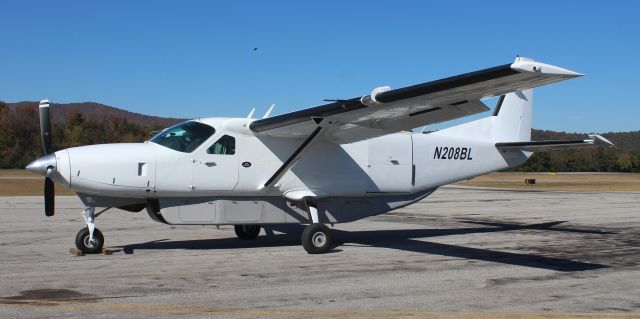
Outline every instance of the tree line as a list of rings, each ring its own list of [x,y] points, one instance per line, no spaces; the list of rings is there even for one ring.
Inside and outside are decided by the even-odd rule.
[[[633,132],[607,133],[602,135],[615,144],[617,148],[600,148],[536,153],[524,164],[511,170],[513,171],[602,172],[640,172],[640,131]],[[150,138],[152,132],[163,128],[158,125],[144,126],[123,118],[86,119],[80,112],[69,112],[63,120],[52,124],[52,137],[54,150],[84,145],[106,143],[131,142],[141,142]],[[38,108],[22,104],[12,108],[0,101],[0,169],[24,168],[29,162],[43,155],[40,133]],[[533,130],[532,135],[533,140],[576,139],[586,138],[586,134]]]
[[[100,119],[85,119],[80,112],[69,112],[63,121],[52,123],[52,144],[54,151],[71,147],[94,144],[126,142],[141,142],[149,138],[152,131],[156,131],[162,127],[155,125],[143,126],[123,118],[114,118],[108,117]],[[43,155],[43,150],[40,133],[38,108],[30,105],[19,105],[14,108],[0,101],[0,169],[23,168],[31,161]]]

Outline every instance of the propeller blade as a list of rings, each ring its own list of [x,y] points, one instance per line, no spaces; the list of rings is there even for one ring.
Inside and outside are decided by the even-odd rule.
[[[45,210],[45,214],[48,218],[49,217],[54,215],[54,182],[48,177],[45,178],[44,189],[44,196]]]
[[[45,155],[51,153],[52,148],[51,125],[49,107],[49,100],[41,100],[39,106],[39,113],[41,133],[42,142]]]

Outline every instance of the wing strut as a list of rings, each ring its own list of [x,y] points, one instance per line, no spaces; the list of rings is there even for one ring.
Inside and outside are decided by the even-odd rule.
[[[323,128],[320,124],[324,118],[314,117],[312,120],[318,125],[315,129],[292,154],[278,169],[267,181],[264,185],[264,189],[265,188],[272,186],[293,166],[306,150],[309,145],[319,134]]]

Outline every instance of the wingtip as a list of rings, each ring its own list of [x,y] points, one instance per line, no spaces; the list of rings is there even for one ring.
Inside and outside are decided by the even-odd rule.
[[[511,65],[511,68],[516,71],[521,72],[538,73],[546,75],[558,76],[567,77],[571,78],[584,76],[585,74],[580,73],[564,68],[544,63],[538,62],[533,59],[518,56],[515,60]]]

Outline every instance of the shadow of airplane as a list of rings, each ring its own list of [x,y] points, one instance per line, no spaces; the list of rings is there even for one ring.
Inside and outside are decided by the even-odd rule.
[[[347,231],[334,229],[334,239],[336,247],[346,244],[356,244],[394,249],[436,255],[493,262],[527,267],[567,272],[582,271],[607,268],[610,266],[530,254],[506,252],[431,242],[417,239],[442,236],[522,230],[538,230],[571,232],[606,235],[615,233],[593,230],[587,230],[563,227],[558,229],[553,227],[565,222],[561,221],[526,225],[507,223],[476,221],[461,221],[467,223],[489,226],[482,227],[440,229],[373,230],[369,231]],[[246,241],[235,238],[212,239],[179,241],[171,241],[164,239],[143,243],[128,245],[121,247],[125,254],[133,254],[135,250],[195,249],[196,250],[276,247],[300,245],[300,238],[304,225],[264,225],[265,235],[253,241]],[[277,235],[275,231],[283,233]]]

